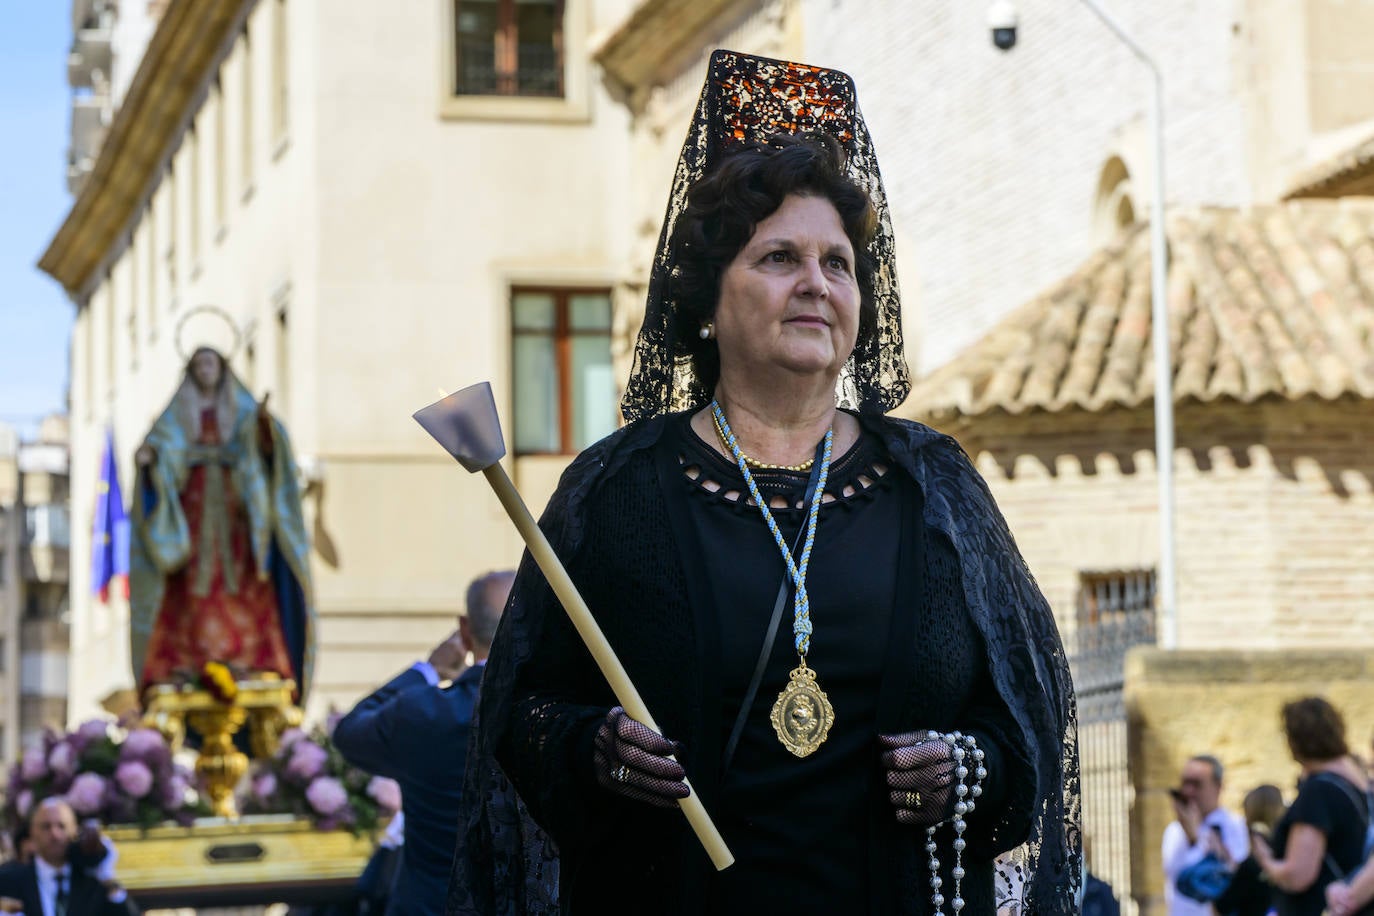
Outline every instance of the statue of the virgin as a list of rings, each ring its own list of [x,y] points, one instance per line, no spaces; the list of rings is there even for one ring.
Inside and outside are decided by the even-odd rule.
[[[308,689],[312,669],[315,622],[298,476],[285,427],[242,384],[219,351],[202,346],[189,357],[180,386],[136,452],[137,482],[133,495],[130,589],[133,674],[140,692],[185,675],[197,676],[208,661],[223,662],[250,675],[271,672],[296,681],[298,699]]]

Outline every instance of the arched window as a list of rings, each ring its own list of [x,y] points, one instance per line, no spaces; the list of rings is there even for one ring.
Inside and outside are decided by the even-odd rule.
[[[1115,240],[1123,230],[1136,223],[1136,211],[1134,206],[1132,185],[1128,169],[1119,157],[1113,156],[1104,165],[1100,175],[1094,204],[1093,231],[1095,243],[1105,245]]]

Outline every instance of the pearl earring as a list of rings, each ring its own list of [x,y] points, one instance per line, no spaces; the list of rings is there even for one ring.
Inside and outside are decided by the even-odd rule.
[[[709,321],[702,324],[699,331],[699,337],[703,340],[713,339],[715,335],[714,323]]]

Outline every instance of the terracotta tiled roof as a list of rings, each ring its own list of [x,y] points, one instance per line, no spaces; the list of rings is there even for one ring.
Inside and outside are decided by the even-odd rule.
[[[1336,201],[1300,200],[1244,211],[1209,209],[1172,214],[1168,224],[1171,261],[1167,287],[1173,357],[1175,401],[1207,402],[1225,398],[1248,403],[1264,396],[1335,398],[1349,393],[1374,398],[1374,200],[1349,199]],[[1097,253],[1075,273],[1006,318],[978,343],[919,381],[900,412],[919,417],[973,416],[997,410],[1015,413],[1141,405],[1152,398],[1149,231],[1144,225],[1136,227],[1117,244]]]

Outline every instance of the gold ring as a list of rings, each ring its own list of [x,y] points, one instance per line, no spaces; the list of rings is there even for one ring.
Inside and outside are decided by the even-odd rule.
[[[905,794],[906,807],[912,809],[919,809],[921,805],[921,798],[919,792],[907,791]]]

